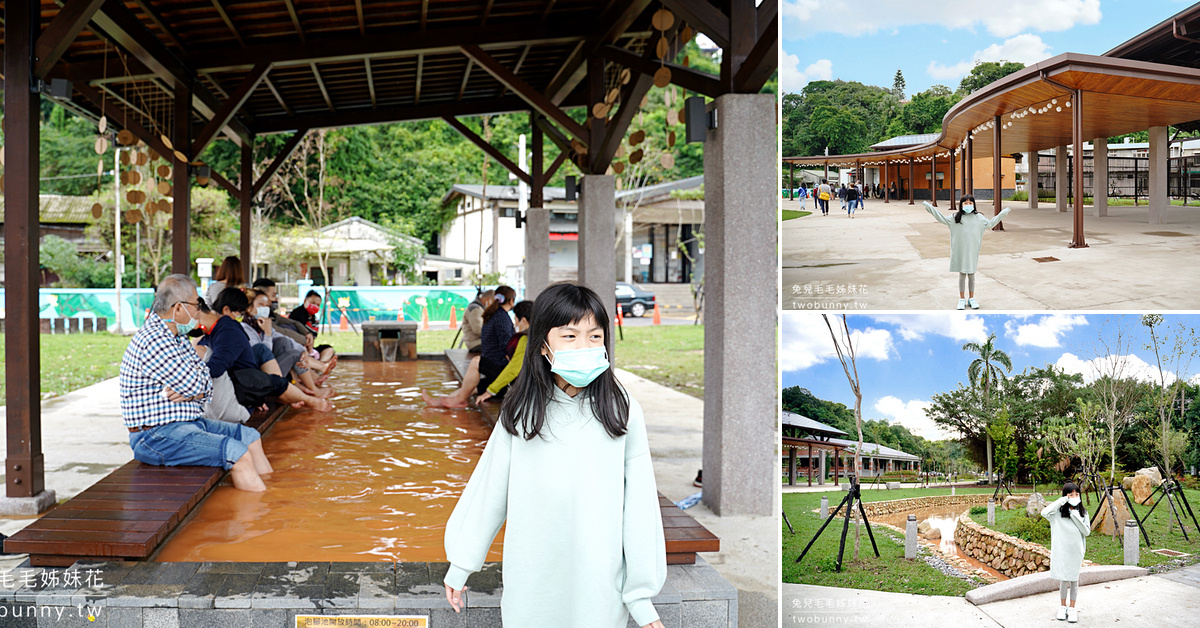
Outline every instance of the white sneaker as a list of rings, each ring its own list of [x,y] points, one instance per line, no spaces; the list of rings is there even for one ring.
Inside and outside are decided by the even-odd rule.
[[[966,306],[967,302],[966,299],[961,299],[961,297],[958,301],[956,309],[959,310],[964,310]]]
[[[976,299],[972,297],[972,298],[968,299],[968,305],[973,309],[979,309],[979,305]]]
[[[1067,619],[1067,608],[1069,607],[1064,606],[1060,606],[1056,616],[1056,619],[1061,621]]]
[[[1067,610],[1067,621],[1070,623],[1076,623],[1078,620],[1078,613],[1077,609],[1073,607],[1069,607]]]

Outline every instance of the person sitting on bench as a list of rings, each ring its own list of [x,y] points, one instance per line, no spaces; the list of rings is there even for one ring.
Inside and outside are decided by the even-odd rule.
[[[151,313],[133,337],[124,354],[119,369],[120,402],[123,420],[130,433],[129,440],[135,458],[143,463],[161,466],[193,465],[221,467],[230,471],[234,486],[242,490],[261,492],[266,488],[261,476],[272,472],[256,430],[239,424],[203,419],[203,403],[211,399],[213,383],[209,370],[183,336],[198,325],[200,315],[207,308],[199,298],[196,285],[187,275],[173,274],[164,279],[156,290]]]

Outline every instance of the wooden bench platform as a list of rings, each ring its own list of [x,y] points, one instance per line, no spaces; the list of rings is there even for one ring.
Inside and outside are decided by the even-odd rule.
[[[659,493],[660,512],[663,524],[668,564],[695,564],[696,552],[715,552],[720,550],[720,539],[684,511],[676,506],[673,501]],[[447,349],[445,353],[460,381],[469,366],[470,358],[465,349]],[[486,420],[494,427],[499,415],[500,403],[495,401],[485,401],[479,407]]]
[[[218,467],[185,466],[167,467],[148,465],[133,459],[66,502],[51,509],[29,525],[4,541],[4,551],[11,553],[28,553],[33,566],[67,567],[83,559],[109,559],[142,560],[148,558],[228,472]],[[244,424],[263,433],[289,408],[285,403],[266,411],[255,412]]]

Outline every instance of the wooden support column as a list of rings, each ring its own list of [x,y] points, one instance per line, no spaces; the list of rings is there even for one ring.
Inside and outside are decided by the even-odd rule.
[[[998,115],[994,117],[993,128],[993,202],[994,212],[993,216],[998,215],[1002,209],[1002,204],[1001,131],[1002,128],[1001,117]],[[1004,231],[1003,221],[993,227],[993,231]]]
[[[587,59],[587,89],[588,96],[586,129],[588,135],[587,142],[589,147],[588,154],[588,171],[592,174],[604,174],[608,166],[600,156],[605,137],[605,119],[591,115],[591,107],[598,102],[603,102],[606,91],[604,72],[605,62],[603,58],[596,56],[592,56]]]
[[[965,177],[964,186],[966,193],[973,196],[974,192],[973,181],[973,138],[968,137],[965,164],[966,164],[964,173]]]
[[[909,205],[915,205],[915,164],[914,159],[911,155],[909,158],[909,184],[908,188],[909,196]]]
[[[34,36],[40,26],[39,4],[26,0],[5,4],[5,45],[3,50],[5,175],[4,206],[6,331],[5,335],[6,432],[6,497],[2,510],[8,514],[36,514],[54,505],[53,491],[44,491],[44,463],[42,449],[40,412],[39,255],[39,166],[40,160],[39,95],[31,90],[32,80]]]
[[[795,485],[796,473],[796,448],[794,447],[789,448],[788,480],[789,486]]]
[[[955,162],[953,150],[952,148],[949,152],[949,159],[948,157],[949,167],[948,175],[949,181],[949,192],[951,207],[952,209],[957,208],[955,172]]]
[[[251,240],[253,185],[253,143],[254,139],[252,135],[249,141],[244,142],[241,148],[241,178],[239,191],[240,209],[240,257],[243,267],[243,275],[248,283],[253,281],[253,263],[251,247]]]
[[[177,157],[171,159],[173,208],[172,219],[172,273],[190,274],[191,265],[190,254],[190,182],[189,165],[186,161],[180,162]],[[181,152],[189,150],[191,143],[190,133],[191,127],[191,86],[178,81],[175,86],[174,103],[174,122],[172,142],[176,150]],[[189,161],[191,156],[184,154]]]
[[[789,188],[788,192],[789,196],[789,200],[794,200],[794,175],[795,163],[789,163]]]
[[[829,165],[827,160],[824,164],[824,179],[826,183],[828,183],[829,177]]]
[[[884,201],[886,203],[890,203],[890,199],[889,182],[886,180],[890,178],[889,169],[889,161],[885,159],[884,162],[884,179],[883,183]]]
[[[1073,174],[1073,229],[1073,237],[1069,248],[1088,248],[1084,234],[1083,195],[1083,151],[1082,144],[1083,140],[1081,90],[1075,90],[1072,95],[1072,143],[1076,164]],[[1163,177],[1164,188],[1166,182]]]
[[[930,185],[931,203],[934,207],[938,207],[936,195],[937,190],[936,185],[937,164],[936,157],[936,153],[931,155],[931,170]]]

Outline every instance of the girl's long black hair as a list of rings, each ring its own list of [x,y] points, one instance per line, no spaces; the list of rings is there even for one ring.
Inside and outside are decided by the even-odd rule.
[[[1059,508],[1060,514],[1064,519],[1070,517],[1070,510],[1073,508],[1078,510],[1081,516],[1086,518],[1086,511],[1081,500],[1079,504],[1074,506],[1064,502]],[[1062,491],[1062,496],[1066,496],[1072,492],[1079,492],[1079,486],[1072,482],[1068,482],[1064,484]]]
[[[530,440],[539,435],[545,421],[547,405],[553,398],[556,385],[549,361],[541,353],[551,329],[576,323],[590,316],[604,332],[607,355],[612,356],[610,321],[604,300],[588,287],[563,281],[547,287],[535,300],[530,319],[526,352],[520,373],[506,395],[501,408],[501,424],[510,434]],[[578,393],[587,397],[593,414],[601,423],[609,435],[615,438],[626,433],[630,401],[610,367]]]
[[[504,303],[514,303],[516,294],[514,289],[506,285],[500,285],[495,290],[495,296],[498,297],[502,296],[504,298],[495,298],[493,301],[484,311],[482,315],[482,319],[485,323],[501,308]]]
[[[955,222],[961,224],[961,218],[965,213],[962,208],[965,201],[970,200],[973,205],[975,205],[975,198],[971,195],[964,194],[960,199],[958,205],[958,210],[954,217]],[[978,211],[977,207],[975,211]]]

